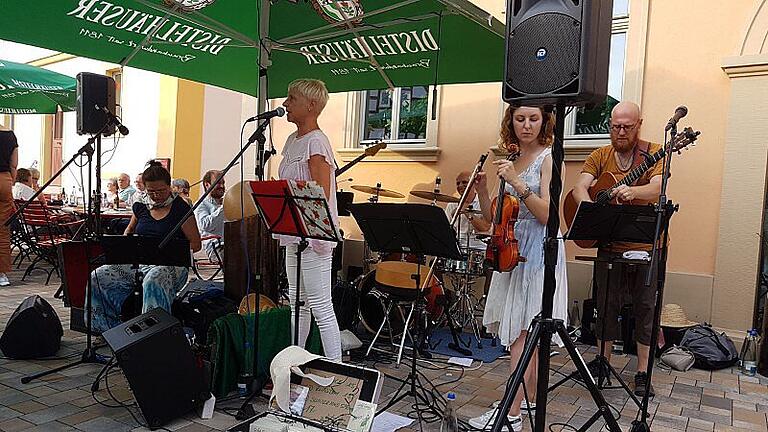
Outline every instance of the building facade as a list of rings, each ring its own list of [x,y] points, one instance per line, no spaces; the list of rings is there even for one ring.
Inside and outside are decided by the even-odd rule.
[[[627,100],[640,103],[644,120],[640,137],[653,142],[662,142],[664,126],[678,105],[686,105],[690,113],[680,122],[702,132],[698,146],[673,158],[669,197],[681,207],[672,219],[665,303],[682,304],[690,319],[709,322],[735,336],[752,327],[761,277],[768,268],[768,254],[763,251],[768,146],[764,137],[768,116],[768,51],[768,7],[765,0],[737,0],[726,2],[711,0],[614,0],[614,12],[609,93],[612,101]],[[432,190],[436,176],[443,178],[443,192],[454,193],[453,179],[459,171],[472,169],[480,155],[489,150],[494,158],[501,155],[496,146],[504,104],[500,101],[501,85],[494,83],[343,93],[333,94],[319,122],[335,147],[339,166],[361,154],[365,144],[386,139],[389,147],[346,172],[340,189],[353,184],[377,185],[405,193],[415,189]],[[125,67],[123,73],[124,122],[132,131],[118,147],[114,172],[134,172],[149,157],[171,157],[174,177],[187,177],[192,183],[207,169],[220,168],[239,150],[241,122],[256,111],[255,99],[229,91]],[[565,192],[570,189],[586,156],[595,148],[608,144],[604,111],[572,112],[567,119]],[[595,253],[567,245],[571,299],[582,299],[589,296],[591,265],[575,260],[575,256]],[[13,121],[17,132],[36,147],[44,167],[52,119],[39,119],[37,128],[18,117]],[[83,67],[92,72],[106,73],[116,66],[79,58],[43,65],[74,76]],[[281,120],[274,121],[271,139],[279,153],[270,160],[271,174],[275,177],[280,148],[293,127]],[[73,114],[65,114],[63,154],[65,161],[83,139],[73,134]],[[504,22],[504,0],[478,0],[474,2]],[[361,238],[353,219],[341,221],[351,246]],[[252,149],[243,162],[244,177],[253,178],[255,153]],[[240,180],[237,168],[227,179],[230,184]],[[358,193],[356,202],[368,197]]]

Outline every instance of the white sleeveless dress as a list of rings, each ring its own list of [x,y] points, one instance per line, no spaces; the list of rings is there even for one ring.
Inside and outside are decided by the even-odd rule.
[[[526,262],[522,262],[510,272],[500,273],[495,271],[492,277],[483,317],[483,325],[492,333],[498,335],[503,346],[509,346],[519,337],[522,331],[527,331],[533,319],[541,312],[544,272],[544,241],[546,237],[546,226],[541,224],[520,199],[518,220],[515,226],[515,235],[519,245],[520,255],[526,258]],[[553,317],[562,319],[567,322],[567,281],[564,242],[561,238],[559,242],[556,272],[556,289],[554,298]],[[519,177],[530,186],[532,191],[541,197],[541,168],[545,157],[551,153],[551,149],[547,147]],[[518,195],[511,186],[507,185],[507,191],[513,195]],[[553,340],[561,346],[562,341],[556,336]]]

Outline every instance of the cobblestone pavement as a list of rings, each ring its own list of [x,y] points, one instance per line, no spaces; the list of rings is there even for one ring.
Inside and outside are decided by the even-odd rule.
[[[145,430],[125,409],[102,406],[97,400],[114,405],[103,386],[92,396],[90,389],[100,365],[84,365],[68,369],[27,384],[19,382],[23,375],[49,369],[76,359],[85,347],[85,336],[69,329],[69,311],[53,296],[60,281],[54,276],[47,287],[41,273],[35,273],[25,282],[20,282],[22,272],[14,271],[10,276],[13,286],[0,288],[0,329],[4,328],[8,319],[19,303],[29,295],[38,294],[47,299],[56,309],[65,330],[59,357],[71,357],[58,360],[19,361],[0,358],[0,431],[107,431],[112,432]],[[657,369],[653,377],[657,395],[650,405],[652,431],[767,431],[766,415],[768,409],[768,378],[742,376],[734,369],[713,372],[694,370],[687,372],[665,372]],[[420,367],[429,383],[439,386],[439,392],[453,391],[457,393],[459,419],[466,419],[484,413],[494,401],[500,399],[509,373],[508,360],[500,359],[493,363],[473,366],[465,371]],[[569,382],[549,393],[548,423],[566,423],[579,428],[594,412],[594,406],[588,392],[577,383]],[[193,413],[166,426],[170,430],[189,432],[224,430],[236,423],[233,417],[218,410],[211,420],[202,420]],[[604,390],[605,397],[621,415],[619,422],[624,430],[628,429],[637,412],[637,408],[621,389]],[[117,373],[110,377],[110,386],[115,397],[127,403],[133,403],[132,395],[123,377]],[[613,365],[629,383],[633,378],[636,360],[634,356],[614,357]],[[553,361],[553,378],[573,370],[573,364],[563,356],[554,356]],[[375,366],[389,374],[402,377],[409,372],[405,366],[398,368],[380,362]],[[382,401],[388,400],[398,384],[387,378],[382,394]],[[407,399],[393,406],[393,411],[408,414],[412,400]],[[428,431],[439,431],[439,423],[428,423],[423,428]],[[604,425],[599,421],[590,431],[600,430]],[[552,430],[571,430],[553,424]],[[264,402],[259,402],[255,408],[263,408]],[[419,430],[415,423],[410,429]],[[524,430],[531,430],[527,422]]]

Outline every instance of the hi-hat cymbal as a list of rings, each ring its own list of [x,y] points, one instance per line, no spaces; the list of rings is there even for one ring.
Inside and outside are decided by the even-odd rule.
[[[352,185],[351,188],[358,191],[365,193],[382,197],[399,198],[404,198],[405,195],[395,191],[382,188],[364,185]]]
[[[415,190],[410,192],[411,195],[424,199],[432,201],[432,200],[440,202],[451,203],[457,203],[461,200],[457,197],[452,196],[434,192],[432,191],[423,191]]]

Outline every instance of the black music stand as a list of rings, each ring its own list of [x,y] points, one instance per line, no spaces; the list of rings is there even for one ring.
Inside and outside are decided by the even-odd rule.
[[[653,244],[655,236],[656,216],[656,208],[652,205],[622,205],[600,204],[589,202],[580,202],[578,209],[570,229],[564,237],[568,240],[595,240],[602,246],[615,242],[629,242]],[[622,388],[640,409],[642,404],[617,371],[612,367],[605,354],[604,344],[600,342],[599,353],[591,363],[596,365],[598,371],[597,382],[597,389],[603,389]],[[636,259],[624,259],[602,260],[598,258],[593,265],[597,266],[601,262],[605,262],[608,266],[608,285],[610,285],[611,271],[613,264],[648,265],[648,261]],[[579,377],[579,372],[575,371],[551,386],[547,391],[551,391],[571,379]],[[599,313],[604,314],[607,309],[609,294],[606,290]],[[582,426],[582,430],[589,428],[599,417],[594,416]],[[611,386],[610,375],[614,376],[620,386]],[[604,316],[602,320],[601,334],[604,334],[607,321]],[[602,371],[606,371],[610,374],[605,378]]]
[[[362,231],[371,250],[382,253],[398,253],[413,254],[417,256],[417,271],[414,283],[417,289],[422,290],[421,282],[421,264],[425,256],[431,256],[459,260],[462,256],[458,248],[455,234],[442,208],[425,204],[363,203],[350,205],[350,210]],[[416,302],[416,336],[413,342],[413,353],[410,372],[405,380],[389,377],[402,383],[391,399],[379,412],[383,412],[406,397],[412,396],[415,402],[439,416],[441,413],[422,383],[416,368],[417,359],[424,335],[422,331],[423,295]],[[420,428],[422,427],[422,416],[421,409],[417,409]],[[401,394],[408,384],[410,388]],[[430,280],[431,269],[426,279]]]
[[[656,221],[656,211],[653,205],[625,205],[597,204],[590,202],[581,202],[578,208],[571,227],[564,237],[568,240],[594,240],[601,244],[606,244],[614,242],[629,242],[653,244]]]

